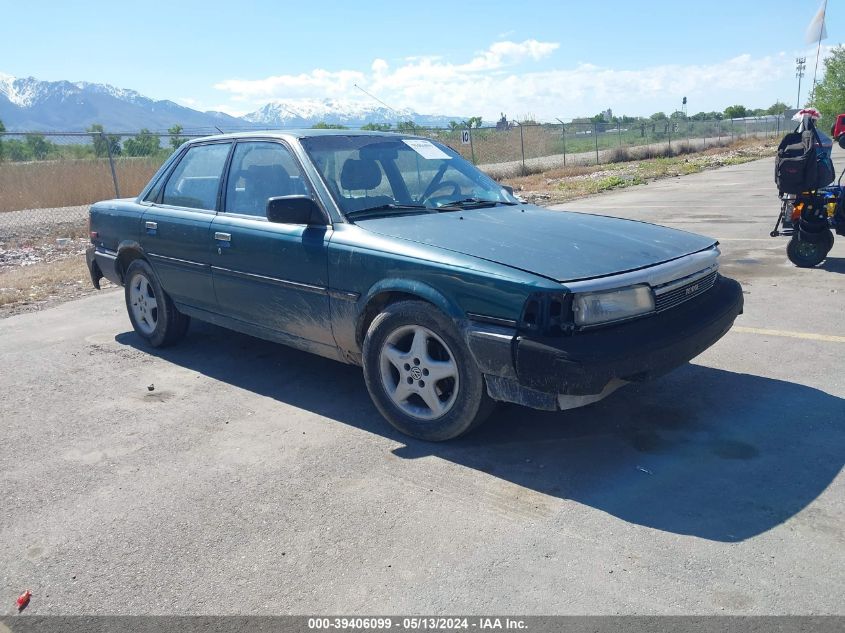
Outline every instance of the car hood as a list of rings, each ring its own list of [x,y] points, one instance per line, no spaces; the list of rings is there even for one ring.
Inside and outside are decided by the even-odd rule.
[[[642,222],[589,214],[550,210],[530,205],[473,209],[461,211],[379,218],[356,221],[357,226],[379,235],[416,242],[479,258],[539,275],[560,282],[582,280],[630,271],[658,264],[709,248],[717,243],[714,239],[687,232]]]

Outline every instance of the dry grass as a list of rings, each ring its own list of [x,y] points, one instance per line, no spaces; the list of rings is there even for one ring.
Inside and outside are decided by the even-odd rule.
[[[96,292],[91,283],[84,257],[75,257],[0,270],[0,317],[22,312],[40,309],[53,304]]]
[[[595,166],[569,166],[529,175],[504,179],[503,182],[511,186],[526,199],[537,204],[554,204],[609,190],[642,184],[651,180],[695,173],[708,169],[729,165],[739,164],[774,154],[777,142],[772,140],[744,139],[732,143],[728,142],[697,152],[686,143],[673,145],[670,152],[668,147],[656,148],[659,157],[639,158],[635,156],[649,156],[649,148],[620,148],[612,153],[613,163]]]
[[[90,204],[98,200],[113,198],[115,194],[108,159],[80,159],[16,163],[0,162],[0,212],[28,209],[61,207]],[[116,161],[116,171],[122,197],[136,196],[150,179],[161,164],[160,158],[121,158]]]

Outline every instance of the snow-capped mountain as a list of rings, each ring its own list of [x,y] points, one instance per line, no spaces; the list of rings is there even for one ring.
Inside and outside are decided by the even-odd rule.
[[[302,125],[310,125],[321,121],[334,124],[342,124],[352,126],[367,123],[391,123],[412,119],[415,113],[408,109],[394,111],[380,105],[355,101],[343,101],[335,99],[302,99],[298,100],[278,100],[270,102],[258,110],[243,116],[245,120],[262,125],[287,127]]]
[[[62,81],[42,81],[31,77],[17,78],[0,73],[0,118],[8,130],[67,131],[83,131],[94,123],[102,124],[106,130],[123,131],[134,131],[144,127],[153,130],[165,130],[175,124],[181,124],[185,130],[213,131],[216,126],[230,129],[252,126],[246,121],[218,112],[200,112],[166,100],[156,101],[143,96],[135,91],[102,84]]]
[[[425,115],[406,109],[395,111],[376,103],[352,100],[322,99],[276,100],[241,118],[214,111],[201,112],[166,100],[153,100],[132,90],[88,82],[42,81],[31,77],[17,78],[0,73],[0,117],[8,131],[83,131],[94,123],[99,123],[108,131],[134,131],[144,128],[161,132],[176,124],[182,125],[185,132],[214,132],[216,127],[226,131],[248,128],[291,127],[309,127],[320,122],[356,127],[369,123],[393,123],[411,120],[422,126],[446,126],[450,120],[460,120],[467,117]]]
[[[391,124],[410,120],[422,126],[438,126],[447,125],[449,120],[461,120],[458,116],[424,115],[407,108],[395,110],[375,103],[353,100],[326,99],[273,100],[259,109],[244,116],[244,120],[263,126],[276,126],[285,127],[310,126],[320,122],[344,125],[350,127],[359,127],[368,123]]]

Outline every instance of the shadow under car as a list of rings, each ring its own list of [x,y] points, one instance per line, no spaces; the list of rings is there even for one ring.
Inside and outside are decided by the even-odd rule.
[[[653,382],[628,385],[603,401],[582,409],[554,413],[534,411],[516,406],[501,406],[482,427],[463,438],[440,444],[413,440],[390,427],[370,402],[360,369],[196,321],[188,338],[176,347],[158,350],[147,347],[134,332],[120,333],[116,341],[221,381],[402,443],[393,453],[407,460],[432,455],[536,491],[588,505],[629,522],[668,532],[724,542],[742,541],[773,528],[806,508],[837,476],[845,460],[845,400],[805,385],[689,364]],[[331,382],[333,397],[326,398],[326,383]]]

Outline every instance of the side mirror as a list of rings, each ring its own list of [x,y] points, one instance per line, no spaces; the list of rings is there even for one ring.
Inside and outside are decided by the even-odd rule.
[[[512,186],[506,185],[501,185],[501,187],[511,195],[514,195],[514,189]]]
[[[302,195],[292,195],[269,198],[267,203],[266,216],[270,222],[288,224],[319,225],[326,225],[327,221],[323,212],[320,208],[310,197]]]
[[[838,143],[841,148],[845,149],[845,133],[841,134],[838,139]]]

